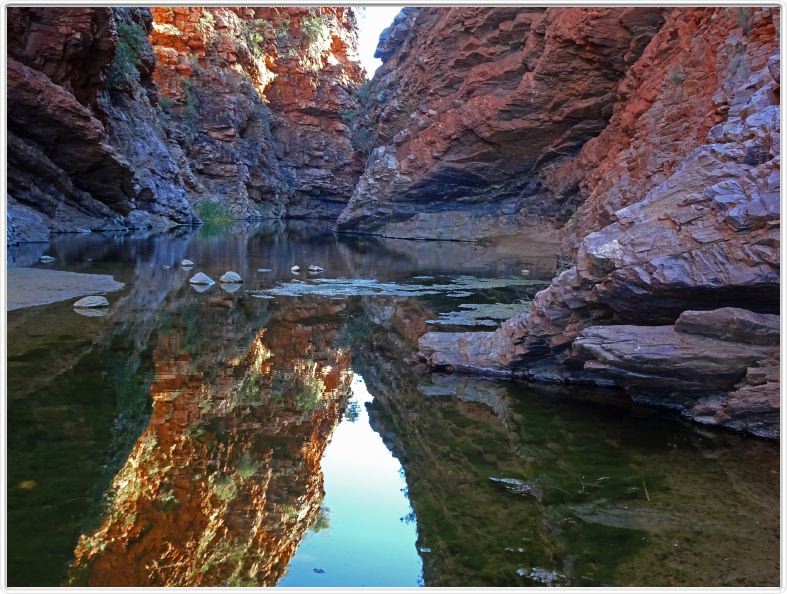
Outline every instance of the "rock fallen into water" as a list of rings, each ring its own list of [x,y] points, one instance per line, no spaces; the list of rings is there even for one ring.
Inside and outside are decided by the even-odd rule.
[[[189,268],[195,266],[194,262],[188,259],[183,259],[181,262],[181,267],[185,268]]]
[[[299,273],[300,269],[300,267],[296,265],[294,266],[292,266],[290,270],[291,270],[292,273]]]
[[[543,497],[543,492],[535,482],[518,479],[498,477],[490,477],[489,480],[496,486],[510,493],[518,495],[525,495],[532,496],[539,500]]]
[[[533,567],[527,575],[529,578],[546,586],[553,586],[561,583],[565,579],[564,575],[558,572],[537,567]]]
[[[780,338],[780,325],[779,316],[774,314],[762,314],[740,308],[725,307],[714,310],[706,311],[684,311],[675,323],[676,332],[710,337],[730,342],[749,344],[778,346]]]
[[[233,284],[242,283],[242,279],[240,275],[236,272],[232,271],[226,271],[220,278],[220,282],[225,283],[229,283]]]
[[[76,308],[89,308],[108,307],[109,303],[106,297],[97,295],[92,296],[87,296],[80,299],[72,305]]]
[[[191,277],[189,282],[194,285],[207,285],[209,286],[215,284],[215,281],[205,274],[200,272]]]
[[[272,272],[272,269],[266,268],[259,268],[258,267],[257,272],[261,273],[265,273]]]
[[[39,258],[40,263],[50,263],[55,261],[55,258],[47,255],[44,255]]]
[[[316,273],[323,272],[325,269],[319,266],[315,265],[309,265],[308,269],[310,273]]]

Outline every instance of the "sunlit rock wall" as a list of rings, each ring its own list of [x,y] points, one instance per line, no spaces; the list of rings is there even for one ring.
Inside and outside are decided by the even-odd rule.
[[[84,232],[196,223],[202,202],[218,203],[214,209],[233,217],[336,217],[348,199],[362,166],[362,155],[350,146],[350,132],[339,114],[354,107],[353,91],[364,77],[358,62],[355,16],[350,8],[104,8],[16,8],[9,10],[8,29],[8,244],[47,240],[51,232]]]

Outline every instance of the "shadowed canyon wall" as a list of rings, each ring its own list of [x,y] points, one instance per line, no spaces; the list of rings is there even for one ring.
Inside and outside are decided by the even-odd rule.
[[[612,114],[618,83],[664,21],[663,9],[525,9],[513,8],[405,8],[382,38],[376,54],[385,61],[371,83],[358,126],[368,129],[381,145],[373,150],[350,204],[338,221],[341,229],[400,237],[473,240],[521,233],[524,228],[567,219],[581,198],[577,188],[582,175],[574,161],[582,145],[603,130]]]
[[[47,240],[50,232],[80,232],[197,223],[201,203],[215,202],[232,217],[336,216],[346,202],[363,164],[338,113],[353,106],[352,93],[364,76],[357,60],[356,20],[350,8],[171,8],[14,8],[9,11],[8,37],[9,189],[9,243]]]
[[[622,385],[634,398],[676,407],[692,418],[771,436],[778,434],[778,318],[779,306],[779,94],[778,9],[736,8],[675,9],[664,13],[665,22],[621,78],[609,123],[600,134],[582,146],[574,163],[583,202],[566,227],[565,248],[574,262],[534,299],[532,313],[515,316],[494,333],[428,334],[421,341],[422,354],[435,366],[565,381],[573,372]]]

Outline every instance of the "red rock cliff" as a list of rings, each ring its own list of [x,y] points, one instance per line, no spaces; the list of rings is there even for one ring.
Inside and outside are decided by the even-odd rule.
[[[433,365],[562,379],[576,376],[611,379],[638,399],[680,407],[687,416],[712,424],[722,424],[768,436],[778,435],[778,374],[776,341],[779,276],[779,96],[778,9],[732,8],[674,9],[620,83],[609,125],[597,136],[584,144],[576,160],[582,204],[568,227],[567,242],[577,241],[575,265],[558,276],[549,288],[537,295],[530,315],[517,316],[492,333],[450,335],[434,333],[423,336],[420,348]],[[545,371],[544,360],[562,365]]]
[[[204,188],[205,199],[229,204],[235,216],[293,216],[297,217],[336,216],[346,202],[362,167],[360,156],[351,147],[346,126],[341,122],[340,112],[353,106],[352,94],[364,76],[358,63],[355,19],[351,9],[339,7],[314,8],[210,8],[176,7],[152,9],[154,21],[150,41],[158,62],[153,76],[163,98],[165,112],[173,119],[180,144],[188,149],[191,165]]]
[[[614,9],[526,9],[512,8],[449,8],[405,9],[382,38],[378,51],[385,61],[372,82],[365,114],[356,125],[373,133],[381,146],[375,148],[349,205],[339,220],[339,228],[400,237],[467,240],[521,233],[522,229],[564,219],[577,207],[579,177],[574,161],[582,145],[605,129],[612,111],[619,82],[664,20],[661,8]]]
[[[11,8],[8,22],[9,204],[9,243],[46,240],[50,232],[134,228],[198,222],[193,208],[203,202],[220,202],[234,217],[336,216],[346,202],[362,167],[361,155],[353,149],[339,112],[354,107],[353,92],[364,76],[357,62],[355,18],[350,8],[173,8],[145,8]]]

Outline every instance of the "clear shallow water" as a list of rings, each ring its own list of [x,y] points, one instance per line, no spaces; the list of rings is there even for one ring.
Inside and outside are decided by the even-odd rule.
[[[407,521],[412,512],[407,496],[403,468],[370,425],[366,404],[373,401],[361,377],[355,374],[351,384],[352,393],[345,416],[333,434],[322,461],[321,468],[325,478],[325,497],[322,505],[327,521],[313,527],[303,540],[288,567],[287,573],[277,585],[306,587],[355,585],[371,587],[396,586],[415,586],[421,584],[422,564],[415,546],[417,536],[415,522]]]
[[[129,287],[108,297],[112,305],[107,317],[82,317],[66,302],[8,313],[9,514],[8,561],[10,585],[544,585],[774,585],[778,583],[778,448],[772,444],[689,426],[667,413],[631,408],[611,394],[504,384],[477,379],[424,375],[406,362],[419,336],[462,305],[526,302],[539,288],[537,284],[488,282],[499,279],[550,278],[554,256],[523,253],[519,260],[475,245],[337,237],[311,226],[237,225],[231,229],[146,237],[63,237],[46,251],[57,256],[56,269],[112,274]],[[323,278],[364,279],[359,295],[305,291],[259,296],[292,285],[291,265],[326,267]],[[216,279],[228,268],[240,273],[245,283],[234,293],[216,286],[200,294],[186,280],[200,269]],[[527,487],[513,493],[489,478],[512,479]],[[15,255],[19,264],[37,259],[39,246]],[[406,290],[367,291],[371,280]],[[190,273],[175,266],[185,256],[198,264]],[[444,288],[411,290],[414,284]]]

